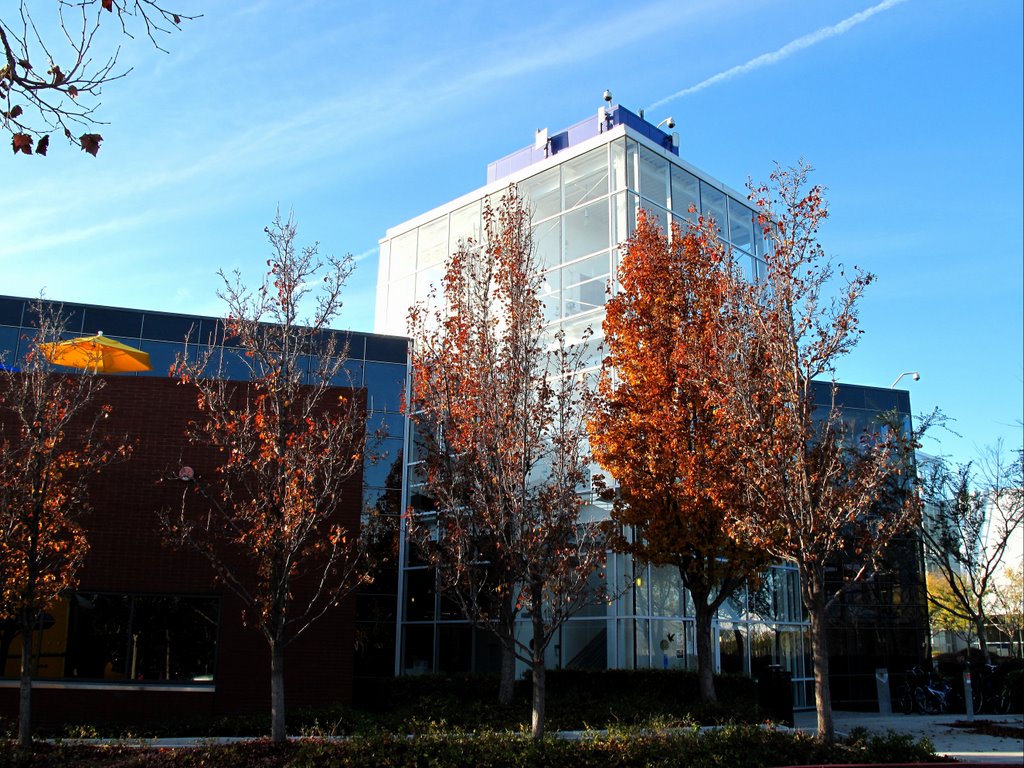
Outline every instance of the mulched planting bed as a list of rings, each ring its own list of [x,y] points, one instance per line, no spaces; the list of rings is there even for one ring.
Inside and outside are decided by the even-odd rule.
[[[964,729],[974,733],[998,737],[1024,739],[1024,728],[1011,724],[1003,722],[997,722],[989,720],[977,720],[973,721],[959,720],[951,724],[952,727]]]

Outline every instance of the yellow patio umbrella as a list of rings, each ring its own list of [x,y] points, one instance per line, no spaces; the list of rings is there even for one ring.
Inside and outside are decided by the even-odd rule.
[[[101,373],[135,372],[152,370],[148,353],[104,336],[100,331],[96,336],[82,337],[40,345],[40,349],[48,360],[58,365],[95,371]]]

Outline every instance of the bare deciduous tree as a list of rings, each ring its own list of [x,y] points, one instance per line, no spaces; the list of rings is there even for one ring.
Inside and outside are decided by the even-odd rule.
[[[995,584],[1004,567],[1007,550],[1024,528],[1024,451],[1018,450],[1015,458],[1008,458],[1001,444],[987,451],[981,462],[952,465],[940,458],[921,463],[920,484],[925,510],[920,531],[926,546],[929,567],[943,579],[944,587],[940,590],[929,590],[929,602],[940,611],[970,623],[984,660],[990,661],[987,639],[988,614]]]
[[[359,531],[360,475],[364,460],[364,405],[353,391],[334,386],[342,376],[346,348],[328,326],[340,309],[342,288],[352,269],[352,259],[320,258],[316,245],[297,250],[295,222],[278,217],[267,231],[273,252],[262,284],[251,292],[237,275],[225,277],[221,296],[228,306],[221,339],[204,354],[177,361],[182,382],[197,387],[200,416],[190,427],[190,441],[216,450],[222,458],[211,477],[183,473],[184,491],[180,511],[164,510],[160,517],[170,539],[199,551],[209,560],[218,578],[240,598],[248,620],[261,631],[271,651],[271,736],[276,743],[285,740],[284,664],[286,647],[364,581],[371,579],[371,528]],[[234,353],[226,347],[229,342],[238,349],[233,363],[247,366],[247,381],[227,381],[218,364]],[[307,319],[300,314],[305,303],[313,307]]]
[[[13,153],[45,155],[48,151],[51,133],[60,133],[72,144],[95,156],[103,137],[92,130],[98,123],[95,113],[103,86],[129,74],[118,67],[119,37],[145,36],[161,51],[160,39],[181,27],[182,22],[196,18],[171,9],[159,0],[18,0],[16,9],[5,8],[0,14],[0,124],[12,137]]]
[[[606,550],[597,528],[580,523],[580,493],[589,461],[583,413],[585,386],[581,376],[587,339],[568,347],[561,334],[545,339],[542,306],[538,298],[541,278],[532,246],[529,214],[512,187],[496,211],[485,205],[483,243],[465,242],[448,260],[438,309],[418,305],[410,311],[410,330],[414,341],[412,397],[407,410],[423,437],[426,469],[425,490],[433,502],[430,513],[410,516],[410,524],[446,595],[456,601],[470,622],[495,634],[503,649],[501,700],[510,701],[515,657],[530,665],[533,677],[533,736],[543,736],[545,692],[545,652],[565,620],[605,592],[601,579]],[[516,631],[518,618],[526,615],[532,631],[528,639]]]
[[[744,424],[742,467],[751,497],[744,514],[732,518],[733,533],[782,561],[794,564],[799,571],[803,603],[809,615],[819,738],[834,741],[830,683],[827,615],[830,607],[848,585],[869,575],[892,540],[917,522],[919,512],[911,483],[915,437],[901,425],[886,418],[857,431],[850,426],[836,400],[837,385],[833,384],[831,403],[816,405],[815,379],[833,379],[837,361],[854,347],[859,335],[858,302],[874,276],[859,270],[837,271],[817,239],[817,230],[827,214],[823,188],[807,185],[809,166],[775,170],[770,184],[753,189],[761,224],[771,247],[766,255],[767,275],[752,286],[753,322],[745,350],[749,380],[735,388],[729,402],[735,422]],[[852,554],[855,565],[835,591],[826,579],[826,570],[843,554]],[[836,296],[827,295],[836,281],[842,285]]]
[[[20,370],[9,367],[0,368],[0,619],[10,621],[21,639],[20,692],[18,740],[23,747],[31,742],[32,638],[42,615],[63,593],[77,584],[77,572],[89,549],[80,520],[89,510],[89,481],[105,466],[131,452],[126,440],[107,436],[102,425],[111,408],[96,401],[104,381],[93,373],[69,374],[55,371],[39,347],[61,340],[67,319],[58,307],[41,300],[35,305],[37,328],[28,353],[20,362]]]

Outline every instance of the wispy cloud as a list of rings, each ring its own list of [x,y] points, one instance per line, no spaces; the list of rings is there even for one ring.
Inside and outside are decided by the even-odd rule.
[[[798,52],[831,38],[838,36],[863,23],[875,15],[901,4],[907,0],[885,0],[876,5],[859,12],[833,25],[824,27],[794,40],[775,51],[758,56],[743,64],[735,66],[714,75],[694,85],[676,92],[653,103],[647,108],[652,110],[675,100],[758,69],[776,64]]]

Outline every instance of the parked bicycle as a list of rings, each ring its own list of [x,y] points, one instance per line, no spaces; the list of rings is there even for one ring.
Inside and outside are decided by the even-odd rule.
[[[915,666],[905,676],[903,681],[896,691],[896,699],[899,710],[906,714],[917,712],[924,714],[935,714],[944,713],[949,710],[952,690],[947,682],[931,670],[925,671],[919,666]]]
[[[1006,680],[1006,670],[997,665],[988,663],[974,666],[976,671],[972,671],[972,692],[973,710],[975,714],[989,713],[994,714],[1004,714],[1010,711],[1011,703],[1011,692]]]

